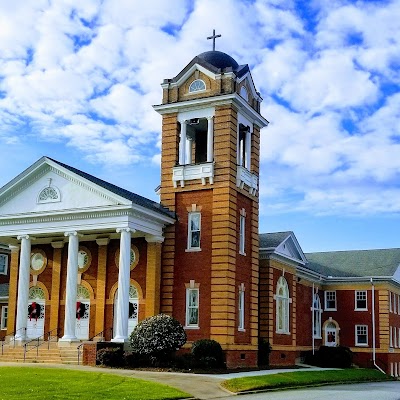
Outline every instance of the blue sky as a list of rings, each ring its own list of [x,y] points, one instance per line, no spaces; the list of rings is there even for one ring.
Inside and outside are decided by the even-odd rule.
[[[400,220],[400,1],[284,0],[200,0],[196,1],[70,0],[0,0],[0,138],[2,145],[0,187],[42,156],[46,155],[157,201],[154,190],[159,184],[161,118],[151,107],[161,102],[161,81],[176,75],[196,55],[212,48],[206,38],[214,29],[223,36],[217,40],[217,49],[230,54],[241,64],[249,63],[256,86],[263,96],[262,114],[272,123],[262,131],[260,191],[260,232],[293,230],[305,252],[312,251],[400,247],[398,231]]]

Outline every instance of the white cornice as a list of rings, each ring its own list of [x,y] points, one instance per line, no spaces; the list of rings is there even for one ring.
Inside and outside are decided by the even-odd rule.
[[[249,105],[249,104],[236,93],[191,100],[181,102],[156,105],[153,106],[154,110],[163,116],[163,114],[174,113],[191,110],[196,107],[203,107],[207,105],[211,107],[228,104],[235,104],[245,116],[255,124],[261,128],[267,126],[269,122]]]

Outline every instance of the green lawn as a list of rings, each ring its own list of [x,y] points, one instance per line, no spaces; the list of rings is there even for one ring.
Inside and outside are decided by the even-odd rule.
[[[96,372],[83,372],[52,368],[6,367],[0,367],[0,400],[49,400],[53,399],[96,400],[106,399],[104,400],[157,399],[179,399],[192,397],[188,394],[164,385],[132,378]]]
[[[222,386],[231,391],[236,393],[256,390],[282,388],[309,386],[330,383],[337,383],[374,381],[393,380],[390,376],[383,374],[377,370],[367,369],[347,369],[343,370],[307,371],[299,371],[287,373],[280,373],[268,375],[231,379],[223,382]]]

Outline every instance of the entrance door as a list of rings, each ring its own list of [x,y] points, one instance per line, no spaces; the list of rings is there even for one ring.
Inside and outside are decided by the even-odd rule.
[[[28,315],[27,326],[27,330],[26,334],[28,339],[36,339],[44,334],[45,308],[45,295],[43,289],[37,286],[35,286],[30,288],[29,292]]]
[[[337,328],[336,324],[332,322],[328,322],[325,327],[325,345],[327,346],[331,346],[333,347],[338,345],[337,336]]]
[[[129,309],[128,314],[129,312],[128,321],[128,338],[136,326],[138,322],[139,302],[138,296],[138,292],[135,286],[131,284],[129,291]],[[115,295],[114,306],[114,332],[116,332],[116,324],[117,306],[118,292],[118,288]]]
[[[77,294],[76,317],[76,325],[75,334],[78,339],[83,340],[89,340],[89,333],[90,311],[90,294],[88,290],[83,286],[79,285],[77,289]]]

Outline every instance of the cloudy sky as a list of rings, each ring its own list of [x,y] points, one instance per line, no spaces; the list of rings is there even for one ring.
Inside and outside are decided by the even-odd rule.
[[[206,40],[214,28],[223,36],[217,40],[217,49],[231,55],[241,64],[249,63],[256,86],[264,99],[261,112],[271,123],[262,132],[260,195],[260,232],[293,230],[304,251],[400,247],[400,8],[400,1],[288,0],[146,0],[0,0],[0,137],[1,143],[0,182],[2,186],[42,156],[46,155],[150,198],[157,200],[154,189],[159,183],[161,118],[151,107],[161,102],[161,81],[176,75],[197,54],[211,49],[211,42]]]

